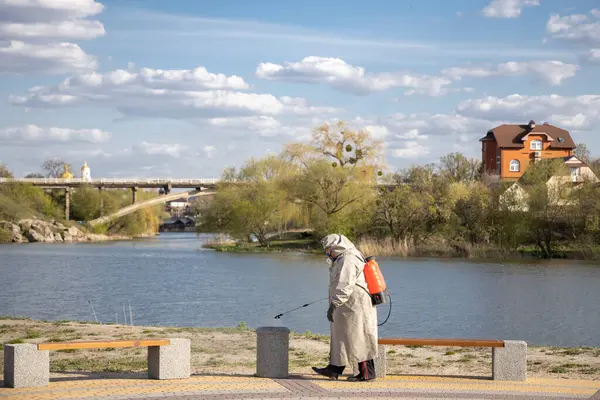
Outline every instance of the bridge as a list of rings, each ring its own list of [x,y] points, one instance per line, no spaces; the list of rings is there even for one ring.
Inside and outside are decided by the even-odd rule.
[[[93,226],[108,222],[113,219],[121,217],[147,207],[183,198],[187,199],[190,197],[211,195],[215,193],[214,191],[203,191],[195,189],[181,193],[168,194],[137,203],[131,205],[120,209],[114,213],[109,215],[100,217],[96,219],[89,221],[89,225]]]
[[[99,190],[108,189],[131,189],[132,193],[132,205],[136,205],[136,193],[138,189],[153,188],[159,189],[162,196],[142,203],[137,207],[124,207],[125,213],[119,216],[125,215],[150,205],[164,203],[182,197],[189,197],[193,191],[196,195],[207,190],[215,190],[219,179],[173,179],[169,178],[143,179],[130,178],[126,179],[103,178],[97,179],[67,178],[0,178],[0,185],[15,183],[29,184],[35,186],[47,189],[59,189],[65,191],[65,219],[70,220],[70,192],[72,188],[87,187],[93,187]],[[170,195],[171,190],[176,188],[179,189],[194,189],[191,191]],[[103,218],[101,222],[106,222]],[[208,192],[205,194],[213,194]]]

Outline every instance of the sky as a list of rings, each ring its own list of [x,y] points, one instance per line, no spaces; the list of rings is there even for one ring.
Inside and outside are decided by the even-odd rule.
[[[576,143],[586,143],[593,154],[600,152],[600,4],[595,0],[444,0],[298,1],[252,0],[0,0],[0,159],[18,176],[40,171],[44,159],[58,156],[73,165],[76,177],[84,160],[91,166],[92,178],[218,178],[226,167],[240,167],[247,159],[279,152],[286,143],[308,140],[314,127],[342,120],[355,129],[365,129],[384,142],[389,171],[439,160],[442,155],[458,151],[470,157],[481,157],[480,139],[490,129],[504,123],[548,122],[570,131]]]

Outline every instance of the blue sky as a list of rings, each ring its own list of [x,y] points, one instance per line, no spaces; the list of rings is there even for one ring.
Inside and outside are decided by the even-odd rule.
[[[577,142],[585,142],[592,151],[600,154],[600,80],[600,6],[594,1],[525,0],[393,1],[283,1],[91,0],[11,0],[10,5],[0,0],[0,160],[20,176],[37,171],[46,157],[62,157],[77,168],[87,159],[94,177],[218,177],[226,166],[240,166],[247,158],[279,151],[284,143],[308,138],[313,127],[342,118],[354,127],[367,129],[384,141],[390,170],[433,161],[453,150],[479,158],[479,138],[500,123],[549,122],[569,130]]]

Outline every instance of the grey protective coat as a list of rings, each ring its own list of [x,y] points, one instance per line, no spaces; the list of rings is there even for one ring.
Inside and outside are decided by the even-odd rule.
[[[321,243],[324,249],[330,248],[331,255],[335,259],[330,268],[329,293],[329,302],[335,306],[333,317],[334,321],[331,326],[330,364],[337,366],[355,365],[360,362],[375,359],[377,355],[377,347],[378,333],[376,308],[372,304],[363,272],[365,262],[362,255],[351,242],[344,235],[332,234],[322,238]]]

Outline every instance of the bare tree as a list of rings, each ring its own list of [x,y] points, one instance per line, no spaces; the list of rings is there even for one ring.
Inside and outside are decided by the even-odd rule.
[[[46,172],[46,177],[56,178],[60,177],[64,170],[65,164],[70,169],[71,165],[66,163],[63,159],[59,158],[50,158],[46,159],[42,165],[42,169]]]

